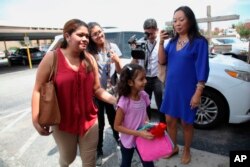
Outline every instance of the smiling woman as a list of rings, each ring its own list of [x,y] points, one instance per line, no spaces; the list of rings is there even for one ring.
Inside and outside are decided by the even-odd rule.
[[[79,148],[83,166],[90,167],[95,166],[95,156],[98,138],[98,132],[97,109],[94,104],[93,97],[94,96],[108,103],[115,104],[116,99],[103,89],[100,86],[98,71],[98,67],[92,55],[85,51],[89,42],[89,38],[88,25],[84,22],[78,19],[72,19],[65,23],[63,31],[63,39],[60,48],[58,48],[54,51],[48,51],[39,65],[37,70],[37,74],[32,96],[32,118],[33,124],[39,134],[46,136],[52,134],[51,129],[53,129],[53,136],[59,149],[60,161],[59,159],[60,166],[69,166],[74,160],[76,156],[77,150]],[[57,59],[57,69],[53,78],[61,116],[61,121],[59,125],[51,127],[47,126],[43,126],[38,123],[39,108],[39,104],[41,86],[47,82],[53,62],[54,53],[56,53]]]

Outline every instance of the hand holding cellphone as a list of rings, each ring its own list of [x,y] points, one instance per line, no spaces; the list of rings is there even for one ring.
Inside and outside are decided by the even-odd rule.
[[[172,26],[167,26],[164,30],[166,34],[167,34],[169,38],[173,38],[174,34],[174,31]]]

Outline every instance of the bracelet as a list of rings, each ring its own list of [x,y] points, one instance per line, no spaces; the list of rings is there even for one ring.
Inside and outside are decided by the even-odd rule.
[[[197,83],[196,87],[199,88],[205,88],[205,85],[200,83]]]
[[[164,41],[160,41],[159,43],[160,45],[164,45]]]

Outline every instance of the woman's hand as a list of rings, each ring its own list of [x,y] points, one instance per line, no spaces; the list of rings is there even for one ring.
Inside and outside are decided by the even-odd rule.
[[[53,132],[51,131],[50,130],[50,126],[44,126],[42,127],[39,123],[33,122],[33,124],[38,133],[43,136],[47,136],[51,134]]]
[[[201,98],[201,95],[199,93],[195,93],[192,97],[190,104],[191,109],[193,109],[199,107]]]
[[[161,30],[160,33],[160,44],[163,45],[164,44],[164,40],[168,39],[169,37],[169,36],[165,30]]]
[[[150,140],[154,138],[154,135],[153,135],[149,132],[145,130],[141,130],[143,131],[139,131],[139,136],[145,138],[146,139],[150,139]]]
[[[114,51],[111,50],[109,51],[110,55],[111,62],[118,63],[120,62],[120,58],[119,57]]]

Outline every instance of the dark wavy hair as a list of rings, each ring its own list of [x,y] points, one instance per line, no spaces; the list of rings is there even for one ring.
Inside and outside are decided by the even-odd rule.
[[[190,7],[186,6],[182,6],[178,8],[177,8],[174,13],[174,14],[179,11],[183,11],[188,20],[189,28],[188,33],[188,37],[191,44],[192,42],[195,38],[205,38],[200,34],[198,25],[196,20],[195,15]],[[176,32],[175,35],[173,39],[171,40],[176,40],[179,36],[178,32],[177,34]]]
[[[128,64],[123,67],[120,75],[120,79],[118,83],[118,91],[119,99],[122,96],[128,97],[131,92],[131,88],[128,84],[128,81],[131,80],[133,81],[137,76],[139,72],[141,72],[145,71],[143,67],[137,64]]]
[[[74,32],[80,27],[83,26],[87,28],[88,30],[88,26],[84,21],[77,19],[72,19],[68,21],[64,24],[63,33],[63,40],[60,47],[65,49],[66,47],[67,49],[68,45],[67,41],[65,37],[65,33],[68,33],[70,35]],[[84,52],[83,51],[80,55],[80,58],[83,59],[85,58]]]

